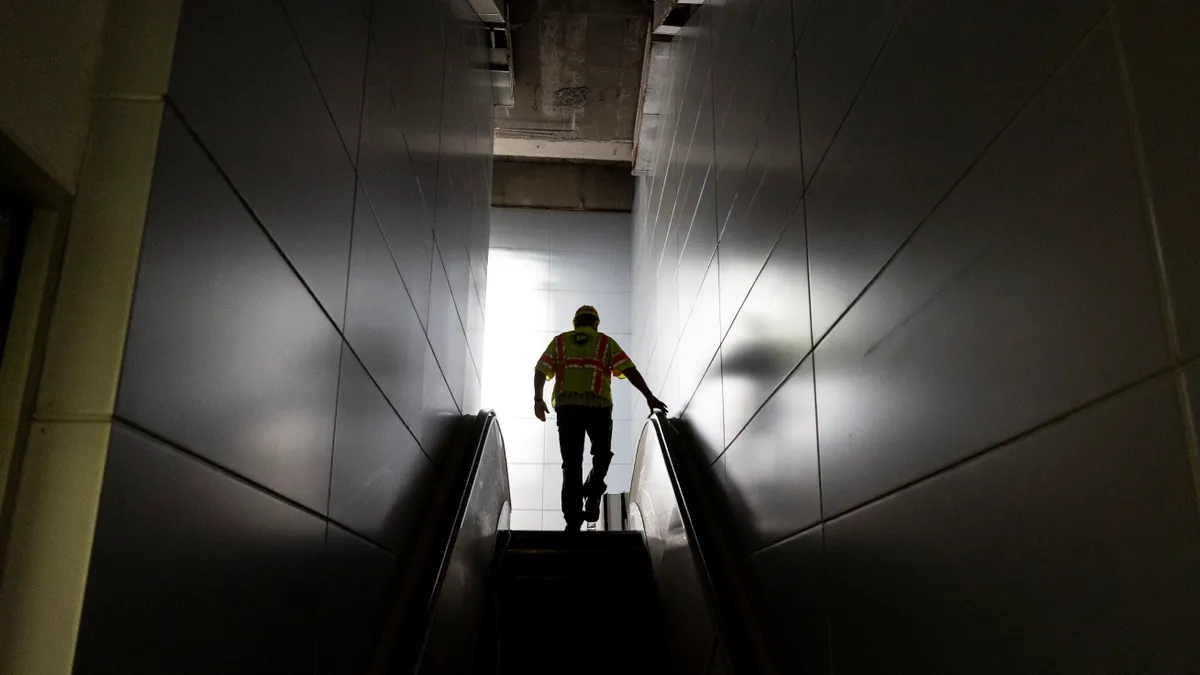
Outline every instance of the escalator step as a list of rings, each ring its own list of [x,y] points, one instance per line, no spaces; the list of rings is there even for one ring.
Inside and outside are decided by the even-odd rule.
[[[542,570],[549,574],[562,573],[583,573],[595,575],[614,575],[618,576],[643,575],[651,573],[649,561],[644,555],[623,555],[619,556],[593,555],[586,553],[549,553],[508,552],[501,557],[499,570],[503,573],[512,570],[531,572],[537,570]]]
[[[665,672],[658,657],[645,653],[658,647],[659,616],[653,572],[641,533],[634,532],[510,532],[498,540],[492,607],[494,623],[488,630],[496,659],[496,674],[571,673],[655,673]]]
[[[506,546],[511,550],[527,549],[534,550],[561,550],[568,549],[583,550],[606,549],[642,549],[645,543],[640,532],[620,531],[581,532],[576,533],[545,531],[510,531]]]

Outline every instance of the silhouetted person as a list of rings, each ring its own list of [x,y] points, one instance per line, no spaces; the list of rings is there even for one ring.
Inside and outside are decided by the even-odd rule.
[[[556,411],[560,450],[563,460],[562,509],[568,531],[578,530],[584,521],[595,522],[599,517],[600,500],[607,487],[604,482],[611,460],[612,413],[611,374],[627,380],[645,396],[649,408],[666,411],[666,406],[654,396],[645,381],[616,341],[598,330],[599,314],[594,307],[585,304],[577,310],[573,321],[575,329],[555,336],[538,362],[534,378],[534,410],[538,419],[545,421],[548,408],[543,398],[544,383],[549,379],[555,380],[551,404]],[[584,435],[590,439],[593,464],[586,482],[581,481]]]

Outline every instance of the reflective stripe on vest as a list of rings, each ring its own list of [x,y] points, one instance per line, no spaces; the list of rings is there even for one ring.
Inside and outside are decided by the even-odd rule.
[[[566,366],[565,361],[564,336],[560,333],[556,338],[556,356],[555,360],[556,364],[555,383],[555,396],[561,393],[565,377],[565,370]]]
[[[602,394],[603,388],[603,379],[609,370],[608,355],[609,337],[604,334],[600,334],[597,343],[597,349],[592,366],[595,370],[593,385],[593,392],[598,395]]]

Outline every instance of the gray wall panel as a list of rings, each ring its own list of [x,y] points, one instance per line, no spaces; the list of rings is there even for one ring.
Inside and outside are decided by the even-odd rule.
[[[322,590],[320,635],[317,651],[317,674],[322,675],[357,675],[369,672],[380,643],[398,578],[398,561],[396,556],[330,523],[327,531],[324,586]]]
[[[363,95],[363,84],[367,53],[368,18],[360,0],[283,0],[284,7],[303,49],[306,59],[314,74],[352,162],[357,163],[358,147]]]
[[[1186,386],[1190,402],[1192,415],[1193,429],[1200,429],[1200,362],[1192,364],[1187,370],[1186,379]],[[1200,467],[1193,467],[1193,471],[1200,471]],[[1200,484],[1200,476],[1198,476],[1197,484]],[[1195,454],[1198,448],[1192,448]]]
[[[1034,0],[1001,3],[963,3],[950,0],[914,0],[905,13],[812,182],[808,202],[814,322],[815,335],[822,336],[933,207],[1095,23],[1108,4],[1100,0],[1073,0],[1048,4]]]
[[[354,187],[353,167],[280,3],[269,0],[218,0],[184,3],[168,95],[277,242],[336,323],[342,322]]]
[[[789,218],[799,203],[803,192],[803,177],[800,170],[801,163],[798,112],[794,86],[789,85],[781,87],[758,138],[758,144],[746,170],[746,178],[720,240],[719,255],[721,278],[720,290],[721,334],[725,335]]]
[[[755,577],[751,592],[763,636],[772,647],[770,657],[778,673],[825,673],[830,671],[827,572],[824,557],[824,536],[820,525],[756,554],[751,559],[750,568]],[[891,663],[894,671],[908,672],[900,661]],[[896,631],[904,631],[904,623],[895,625]]]
[[[117,415],[321,513],[326,507],[341,342],[337,332],[214,166],[174,114],[168,112],[164,119],[117,405]]]
[[[431,287],[431,311],[429,325],[429,340],[455,402],[461,404],[468,360],[464,331],[455,307],[455,303],[443,264],[440,257],[435,257]]]
[[[811,349],[808,303],[808,280],[805,249],[805,231],[801,204],[784,224],[784,231],[749,293],[722,345],[724,375],[732,394],[724,399],[724,423],[731,441],[767,398]]]
[[[980,450],[1168,365],[1147,240],[1141,218],[1110,34],[1099,30],[1001,137],[816,352],[826,513],[835,514]]]
[[[867,0],[859,2],[839,2],[835,0],[816,0],[812,13],[804,23],[798,23],[797,68],[796,72],[803,142],[803,168],[806,185],[811,180],[851,107],[902,11],[910,4],[911,0]]]
[[[432,477],[432,466],[417,442],[351,351],[345,348],[342,363],[330,496],[329,518],[399,555],[405,552],[419,523],[423,520],[421,504],[424,497],[423,489]]]
[[[690,398],[704,376],[708,363],[720,343],[720,276],[718,268],[718,259],[714,257],[705,276],[690,316],[681,316],[681,328],[688,338],[680,342],[677,354],[676,371],[684,398]]]
[[[355,219],[355,229],[347,298],[346,338],[403,419],[412,427],[419,427],[423,393],[411,384],[422,379],[425,366],[425,336],[409,296],[368,205],[360,190]]]
[[[694,395],[681,416],[684,421],[689,423],[699,442],[702,458],[707,463],[712,463],[725,449],[725,439],[721,412],[722,406],[722,374],[720,352],[708,367]]]
[[[314,651],[296,645],[312,645],[317,632],[325,524],[321,519],[180,452],[118,424],[114,428],[108,456],[74,671],[80,674],[110,673],[127,675],[175,672],[290,673],[312,672]]]
[[[1122,2],[1118,20],[1133,87],[1133,99],[1144,141],[1155,218],[1162,237],[1163,251],[1169,274],[1181,347],[1185,357],[1200,356],[1200,259],[1200,162],[1196,161],[1200,140],[1200,70],[1194,66],[1200,61],[1200,43],[1194,38],[1200,31],[1200,4],[1178,0],[1127,1]]]
[[[809,358],[772,396],[736,439],[732,439],[723,457],[728,498],[738,511],[739,520],[747,525],[738,537],[753,551],[803,530],[821,520],[821,500],[817,437],[817,415],[812,362]],[[726,370],[723,379],[727,401],[742,395],[738,380]]]
[[[1150,396],[1134,410],[1111,403],[1164,374],[1187,381],[1193,408],[1200,409],[1200,322],[1195,155],[1196,4],[1177,0],[960,3],[947,0],[795,0],[787,18],[763,22],[780,6],[767,0],[725,0],[701,4],[669,50],[660,137],[640,151],[655,159],[634,194],[633,342],[648,382],[694,428],[717,477],[749,585],[763,588],[753,612],[779,672],[825,672],[830,639],[839,647],[838,672],[1012,672],[1073,671],[1200,672],[1200,656],[1182,646],[1196,625],[1194,573],[1181,562],[1194,555],[1195,481],[1176,430],[1180,404],[1168,395]],[[724,336],[716,350],[707,334],[690,329],[720,227],[719,312]],[[989,461],[1014,451],[1007,443],[1042,428],[1066,436],[1044,452],[1070,453],[1037,465],[1030,451],[1013,471]],[[779,149],[761,98],[797,100],[800,156]],[[859,526],[826,565],[818,522]],[[825,571],[844,580],[841,597],[821,599]],[[779,24],[790,24],[796,52],[772,47]],[[685,85],[706,76],[714,82],[710,98]],[[1101,422],[1126,425],[1110,439],[1092,429]],[[1063,511],[1048,497],[1056,490],[1074,501]],[[1129,467],[1134,452],[1150,455],[1149,466]],[[769,152],[772,160],[756,172],[751,157]],[[1175,321],[1164,321],[1162,297],[1171,299]],[[705,180],[698,176],[708,154],[716,159]],[[1094,437],[1110,445],[1082,456]],[[1163,600],[1170,582],[1183,599]],[[842,617],[830,630],[825,608]],[[929,531],[951,522],[950,536]],[[974,548],[959,556],[958,537]],[[1149,582],[1138,565],[1163,579]],[[710,114],[715,136],[702,130]]]
[[[372,16],[372,36],[381,53],[381,71],[392,85],[406,143],[415,169],[418,202],[425,210],[425,216],[431,219],[435,208],[442,134],[444,64],[448,49],[448,18],[444,16],[451,6],[465,4],[458,1],[431,0],[377,1]]]
[[[754,186],[745,184],[746,168],[758,144],[759,135],[781,87],[792,89],[792,84],[783,82],[792,50],[791,9],[789,0],[755,0],[746,11],[753,14],[752,23],[729,29],[739,41],[731,54],[718,46],[715,56],[717,65],[713,72],[715,90],[718,94],[715,120],[716,138],[716,198],[718,209],[718,225],[723,231],[729,212],[752,195]],[[726,60],[734,61],[736,69],[729,73],[721,64]],[[724,112],[721,107],[723,98],[731,102]]]
[[[249,0],[245,2],[186,0],[154,176],[116,411],[117,419],[157,440],[115,434],[96,537],[96,557],[86,598],[89,616],[79,643],[79,672],[367,672],[398,584],[407,584],[416,527],[442,517],[427,488],[437,460],[456,455],[444,446],[465,412],[480,404],[479,357],[469,347],[482,336],[491,186],[491,88],[482,28],[465,0]],[[148,454],[144,447],[195,469],[171,469],[123,456]],[[431,308],[435,227],[446,258]],[[453,108],[443,115],[443,89]]]
[[[1161,379],[829,524],[827,533],[835,668],[840,674],[873,673],[903,664],[905,672],[1039,673],[1098,672],[1185,673],[1200,667],[1200,650],[1194,638],[1200,627],[1200,525],[1173,385]]]
[[[679,308],[684,320],[691,311],[701,285],[714,255],[717,243],[717,234],[714,185],[715,179],[710,163],[702,177],[698,179],[699,186],[694,215],[683,215],[684,220],[691,220],[687,236],[681,247],[678,266]]]
[[[378,43],[373,40],[369,54],[363,106],[362,132],[359,163],[360,179],[422,323],[427,320],[429,307],[429,289],[433,242],[432,217],[425,209],[403,133],[402,114],[398,102],[405,100],[402,91],[395,82],[390,82]]]
[[[459,411],[452,394],[432,349],[426,344],[425,349],[426,368],[423,383],[423,401],[418,438],[432,460],[436,463],[440,460],[439,451],[453,429],[454,422],[458,419]]]

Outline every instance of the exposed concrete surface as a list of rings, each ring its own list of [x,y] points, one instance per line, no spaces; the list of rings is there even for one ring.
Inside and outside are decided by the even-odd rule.
[[[494,161],[492,206],[604,211],[632,211],[635,181],[628,166],[605,164],[584,164],[510,161]]]
[[[509,4],[509,20],[515,80],[514,106],[497,110],[497,138],[539,140],[545,148],[566,141],[632,141],[638,110],[640,85],[651,6],[639,0],[512,0]]]

